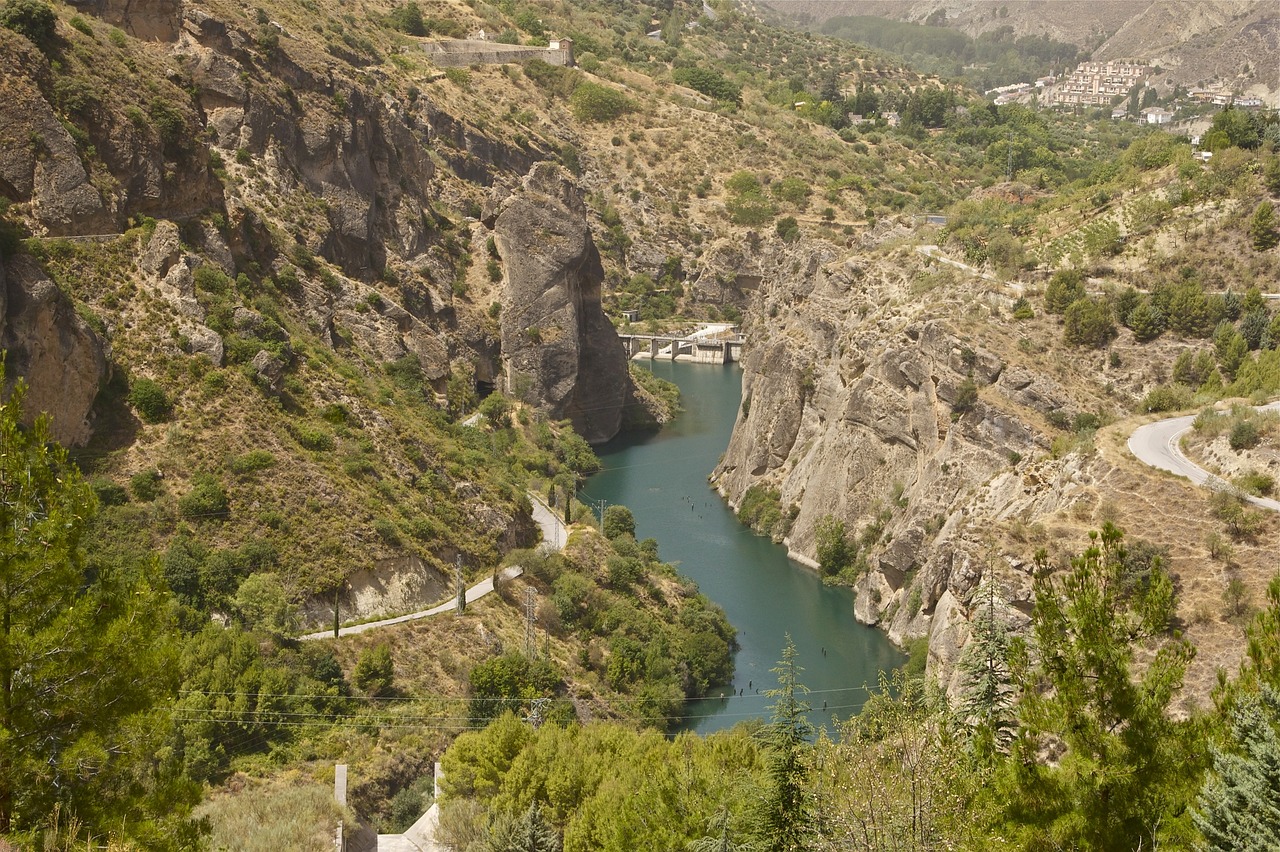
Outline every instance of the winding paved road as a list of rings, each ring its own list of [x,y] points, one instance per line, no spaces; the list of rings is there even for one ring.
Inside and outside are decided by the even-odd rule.
[[[556,551],[562,550],[567,541],[567,529],[552,510],[536,495],[529,493],[533,518],[541,529],[543,541],[540,547]],[[358,634],[374,629],[421,619],[453,611],[456,607],[456,599],[451,599],[434,607],[391,618],[342,627],[338,631],[338,637]],[[466,603],[470,604],[493,591],[495,578],[489,576],[466,590]],[[318,640],[334,637],[332,628],[297,637],[302,641]],[[505,580],[522,575],[524,569],[519,566],[509,566],[498,575]]]
[[[1159,421],[1139,427],[1130,436],[1128,446],[1133,455],[1145,464],[1189,479],[1193,484],[1214,487],[1222,481],[1194,463],[1182,452],[1180,444],[1183,435],[1192,428],[1195,415],[1188,415]],[[1248,503],[1280,513],[1280,501],[1264,497],[1244,496]],[[1280,410],[1280,401],[1261,406],[1259,410]]]

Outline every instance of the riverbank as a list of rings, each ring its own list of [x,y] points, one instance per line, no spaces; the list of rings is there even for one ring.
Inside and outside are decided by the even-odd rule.
[[[628,505],[637,520],[637,536],[659,538],[663,560],[674,563],[713,601],[722,607],[738,632],[735,676],[719,695],[690,704],[685,727],[705,734],[747,719],[768,717],[772,700],[763,694],[776,683],[775,668],[788,634],[796,645],[803,683],[810,688],[814,722],[833,731],[836,718],[846,718],[860,709],[880,672],[900,665],[905,658],[879,630],[855,623],[851,589],[825,586],[816,572],[788,557],[787,549],[741,525],[731,509],[708,484],[708,476],[726,447],[741,403],[741,371],[736,365],[712,366],[659,360],[648,363],[654,374],[680,385],[684,411],[658,433],[625,436],[596,448],[605,468],[588,480],[581,494],[586,502]]]

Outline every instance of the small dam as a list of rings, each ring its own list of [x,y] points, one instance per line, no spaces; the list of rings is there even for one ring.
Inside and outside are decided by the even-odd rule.
[[[648,334],[618,334],[630,359],[659,359],[707,364],[724,364],[739,361],[745,338],[735,329],[700,332],[684,337]]]

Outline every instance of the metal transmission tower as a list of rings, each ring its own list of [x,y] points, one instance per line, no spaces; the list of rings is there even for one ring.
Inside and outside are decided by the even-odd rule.
[[[525,639],[526,653],[530,659],[537,659],[536,612],[536,591],[532,588],[526,588],[524,605],[525,613]]]

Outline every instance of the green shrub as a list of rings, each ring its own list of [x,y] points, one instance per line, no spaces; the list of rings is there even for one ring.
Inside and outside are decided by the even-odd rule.
[[[1143,400],[1140,407],[1141,411],[1151,413],[1156,413],[1180,410],[1189,407],[1192,402],[1192,392],[1190,388],[1177,384],[1170,385],[1160,385],[1150,391]]]
[[[584,81],[575,88],[569,100],[571,110],[580,121],[601,123],[613,121],[634,108],[632,101],[624,94],[607,86]]]
[[[231,460],[229,466],[232,472],[241,475],[266,469],[275,465],[277,459],[271,452],[263,450],[252,450]]]
[[[1070,345],[1094,348],[1103,348],[1117,334],[1110,308],[1103,301],[1087,298],[1081,298],[1074,302],[1066,309],[1064,317],[1064,341]]]
[[[139,378],[131,381],[128,399],[130,403],[147,423],[159,423],[167,420],[171,413],[171,403],[163,388],[153,380],[145,378]]]
[[[972,409],[979,399],[978,386],[974,380],[966,379],[958,386],[955,399],[952,404],[953,415],[962,415]]]
[[[291,428],[297,442],[306,449],[319,452],[333,450],[335,443],[333,435],[319,426],[307,423],[298,423]]]
[[[1228,439],[1231,449],[1237,451],[1252,449],[1257,446],[1260,440],[1260,435],[1256,425],[1251,420],[1242,420],[1233,426]]]
[[[130,478],[129,488],[134,498],[141,502],[151,502],[158,497],[162,489],[162,477],[158,470],[151,468],[135,474]]]
[[[91,486],[101,506],[112,506],[123,505],[128,502],[128,493],[124,487],[109,479],[103,478],[96,478],[91,481]]]
[[[1242,490],[1255,496],[1268,496],[1272,494],[1275,484],[1274,476],[1255,470],[1250,470],[1234,479],[1233,483]]]
[[[385,696],[391,692],[394,678],[394,667],[389,646],[384,643],[365,650],[361,654],[353,670],[352,683],[365,694],[376,697]]]
[[[800,238],[801,232],[796,218],[792,216],[787,216],[777,221],[775,227],[777,235],[785,242],[790,243],[794,243]]]
[[[21,35],[43,49],[52,44],[56,34],[57,17],[53,7],[41,0],[7,0],[3,7],[0,7],[0,25]]]
[[[1048,313],[1063,314],[1070,305],[1085,297],[1084,278],[1082,273],[1076,270],[1060,270],[1052,276],[1045,292],[1045,308]]]
[[[634,537],[636,532],[635,519],[632,513],[626,506],[618,505],[610,505],[604,511],[602,521],[602,530],[605,536],[611,540],[626,535]]]
[[[221,483],[212,474],[202,473],[193,477],[191,490],[178,500],[179,511],[184,518],[191,520],[220,520],[226,517],[230,505],[226,492]]]
[[[677,84],[685,86],[724,103],[739,105],[741,97],[741,87],[726,78],[719,71],[693,67],[677,68],[673,73],[673,79]]]
[[[389,26],[401,32],[418,37],[429,35],[429,30],[418,3],[411,1],[393,9],[387,16],[386,20]]]

